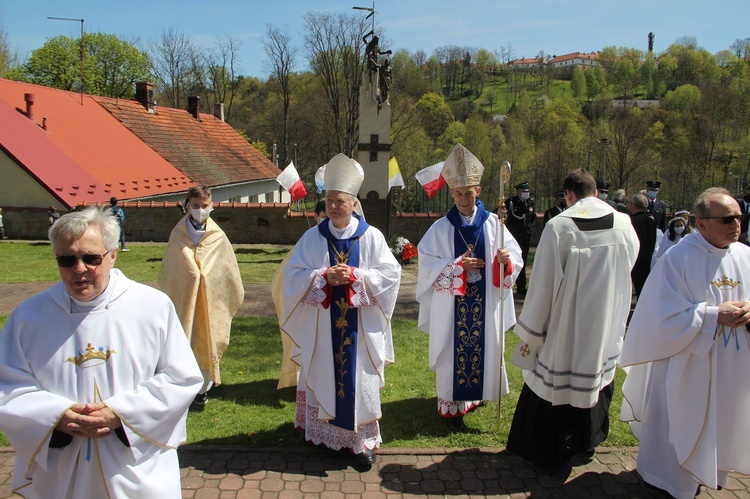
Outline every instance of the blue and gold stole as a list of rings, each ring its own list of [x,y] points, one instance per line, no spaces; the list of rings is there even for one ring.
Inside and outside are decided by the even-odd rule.
[[[330,310],[332,344],[334,357],[336,384],[336,418],[328,422],[338,427],[353,431],[355,419],[354,415],[356,394],[356,373],[357,351],[358,311],[349,305],[348,285],[342,285],[333,287]],[[332,266],[337,263],[337,255],[348,255],[347,264],[351,267],[359,267],[360,262],[359,247],[359,239],[370,226],[358,215],[353,214],[359,221],[358,228],[352,236],[346,239],[338,239],[330,232],[329,223],[322,223],[318,225],[319,232],[328,242],[328,248],[329,258]]]
[[[477,212],[472,225],[466,225],[455,204],[446,216],[454,228],[454,259],[470,251],[473,257],[485,260],[485,267],[475,272],[467,273],[467,290],[465,296],[456,296],[454,304],[454,357],[453,400],[458,401],[482,400],[484,366],[486,270],[491,268],[492,260],[488,261],[485,251],[485,237],[483,226],[489,215],[480,201],[476,201]]]

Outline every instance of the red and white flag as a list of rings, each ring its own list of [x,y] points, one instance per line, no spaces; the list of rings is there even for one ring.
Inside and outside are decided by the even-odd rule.
[[[282,187],[289,192],[292,202],[296,201],[306,196],[307,192],[292,162],[290,163],[277,178],[277,180]]]
[[[430,166],[418,171],[415,175],[415,177],[427,194],[428,199],[434,197],[436,193],[446,185],[445,180],[441,174],[445,162],[441,162],[434,165]]]

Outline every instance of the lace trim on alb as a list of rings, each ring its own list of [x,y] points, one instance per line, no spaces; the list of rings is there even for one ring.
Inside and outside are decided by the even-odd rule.
[[[322,304],[326,298],[326,293],[324,289],[327,284],[325,277],[323,276],[324,271],[320,270],[316,270],[312,282],[304,296],[302,298],[302,303],[318,308],[323,308]]]
[[[356,279],[352,284],[351,287],[354,293],[351,297],[351,305],[357,308],[375,305],[375,300],[374,296],[370,291],[366,284],[362,271],[358,268],[354,268],[353,272]]]
[[[482,400],[472,401],[452,401],[443,399],[438,396],[438,411],[441,416],[446,417],[454,417],[460,415],[464,415],[482,403]]]
[[[432,286],[435,291],[455,295],[463,295],[462,288],[464,285],[462,275],[464,271],[459,259],[447,265],[440,274]]]
[[[356,455],[366,449],[372,450],[378,448],[382,442],[378,421],[374,420],[363,424],[358,424],[355,431],[346,430],[330,424],[326,421],[318,418],[318,408],[306,404],[306,392],[297,390],[296,403],[295,427],[304,429],[306,440],[316,445],[324,445],[332,450],[351,449]]]

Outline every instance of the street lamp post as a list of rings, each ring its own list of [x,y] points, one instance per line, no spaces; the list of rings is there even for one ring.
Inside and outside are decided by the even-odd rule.
[[[603,172],[602,181],[606,183],[606,147],[610,144],[607,138],[602,138],[597,142],[602,145],[603,151]]]

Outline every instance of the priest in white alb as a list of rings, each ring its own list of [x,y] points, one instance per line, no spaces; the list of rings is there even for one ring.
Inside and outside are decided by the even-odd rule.
[[[696,230],[662,256],[648,277],[629,326],[622,352],[621,364],[627,368],[621,419],[631,422],[631,430],[640,442],[636,469],[647,484],[665,491],[676,499],[693,499],[700,485],[716,488],[726,486],[730,472],[750,474],[750,334],[747,328],[750,317],[750,248],[738,242],[742,213],[736,200],[725,189],[713,188],[704,192],[695,203]]]
[[[516,322],[511,287],[523,266],[521,248],[511,234],[500,223],[497,215],[486,210],[478,197],[481,192],[480,182],[484,168],[480,161],[461,144],[457,144],[445,162],[442,172],[455,203],[446,216],[435,222],[418,244],[419,266],[416,298],[420,305],[418,328],[429,334],[429,366],[436,374],[436,386],[439,414],[446,419],[453,432],[465,430],[463,416],[486,400],[495,400],[509,392],[504,364],[499,363],[506,331]]]
[[[177,446],[186,440],[186,411],[203,380],[171,301],[162,292],[130,280],[113,267],[118,254],[119,224],[108,209],[90,208],[61,216],[48,232],[62,281],[22,303],[12,312],[0,334],[0,430],[4,431],[15,451],[13,492],[28,498],[178,498],[182,496]]]
[[[375,462],[375,451],[382,441],[378,421],[381,417],[380,390],[384,385],[384,368],[395,360],[390,323],[399,288],[401,268],[389,248],[383,234],[354,212],[359,202],[356,196],[364,179],[363,167],[343,154],[338,154],[327,164],[325,175],[327,220],[305,232],[296,245],[284,270],[283,280],[284,296],[281,330],[295,342],[292,358],[300,367],[298,384],[295,426],[304,429],[306,440],[336,450],[350,450],[359,464],[368,466]]]
[[[607,438],[609,427],[608,411],[614,391],[614,377],[631,302],[631,271],[639,250],[639,241],[629,218],[598,198],[595,179],[586,170],[578,169],[570,173],[562,184],[568,209],[551,219],[544,227],[536,252],[528,292],[514,331],[521,338],[513,362],[523,368],[524,384],[516,408],[506,448],[542,468],[557,468],[566,464],[569,458],[578,453],[589,459],[598,445]]]

